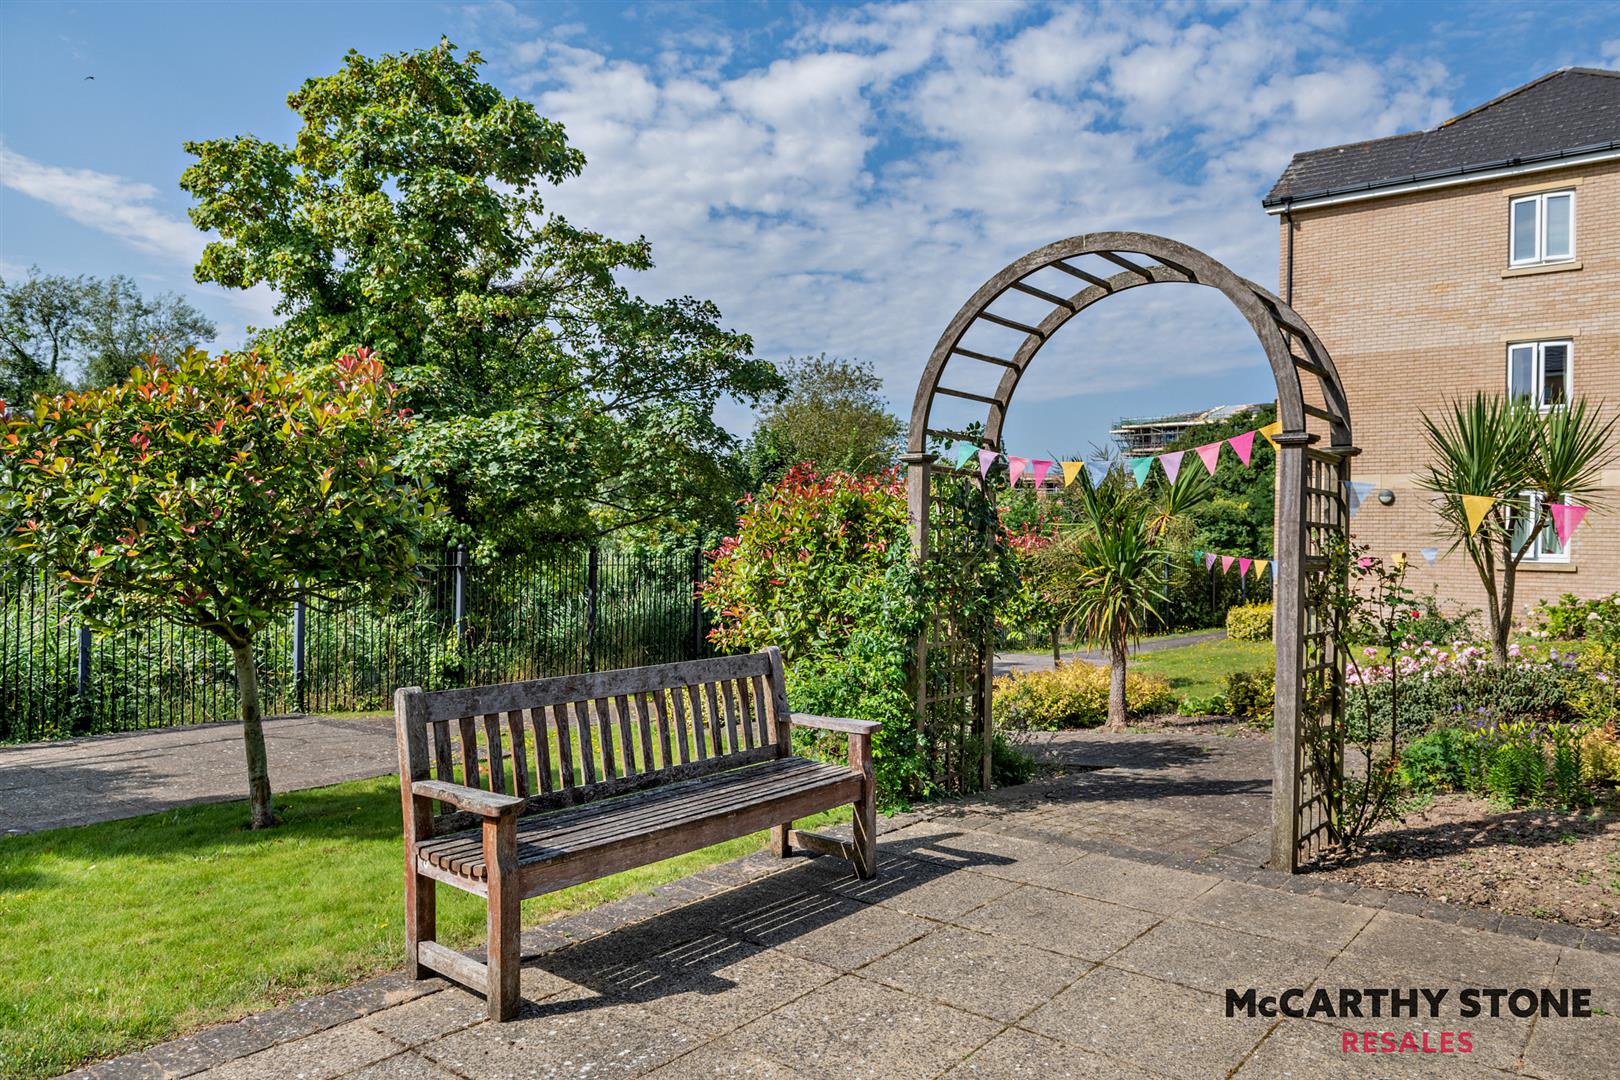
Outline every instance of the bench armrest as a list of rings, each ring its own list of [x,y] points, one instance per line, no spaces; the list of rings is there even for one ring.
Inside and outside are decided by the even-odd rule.
[[[427,780],[418,780],[411,783],[411,791],[414,796],[442,801],[463,810],[488,818],[498,818],[517,815],[527,804],[526,800],[499,793],[485,791],[450,782]]]
[[[837,732],[853,734],[870,735],[881,727],[881,722],[848,718],[828,717],[809,714],[793,713],[790,718],[793,725]]]

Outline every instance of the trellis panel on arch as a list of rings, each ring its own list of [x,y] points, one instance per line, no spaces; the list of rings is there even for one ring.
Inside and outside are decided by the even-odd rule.
[[[964,304],[939,338],[918,386],[906,453],[913,549],[921,559],[933,558],[941,544],[930,542],[930,531],[951,527],[933,519],[937,483],[978,483],[976,472],[939,468],[931,450],[945,440],[998,451],[1008,405],[1036,353],[1070,320],[1106,297],[1148,284],[1197,284],[1219,290],[1249,323],[1267,356],[1278,390],[1278,489],[1275,548],[1277,681],[1272,863],[1292,871],[1335,838],[1342,765],[1343,654],[1331,612],[1308,604],[1313,580],[1347,571],[1327,557],[1331,542],[1346,526],[1344,494],[1353,448],[1347,400],[1329,354],[1303,319],[1279,298],[1196,249],[1166,238],[1127,231],[1079,235],[1032,251],[991,278]],[[991,642],[988,633],[965,643],[951,633],[949,612],[936,612],[932,630],[916,644],[918,725],[932,734],[968,728],[979,737],[981,782],[989,783]],[[934,422],[935,406],[944,399],[957,408],[983,408],[983,419],[944,427]],[[1019,345],[1003,354],[963,340],[988,328],[1015,335]],[[957,373],[993,373],[994,391],[971,387]],[[969,668],[979,674],[977,693],[963,692],[960,680]],[[962,773],[973,764],[946,756],[940,762]],[[971,718],[951,717],[965,702],[973,704]],[[1046,312],[1040,319],[1010,308],[1012,304]],[[1053,285],[1054,275],[1077,286],[1071,293]],[[930,650],[947,649],[948,661],[930,661]],[[964,647],[976,654],[971,666],[959,657]],[[1310,376],[1309,400],[1301,376]]]

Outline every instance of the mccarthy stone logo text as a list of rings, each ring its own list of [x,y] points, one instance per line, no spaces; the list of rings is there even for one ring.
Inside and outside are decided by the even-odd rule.
[[[1316,1019],[1421,1018],[1438,1019],[1445,1003],[1453,996],[1452,988],[1341,988],[1336,990],[1291,988],[1272,994],[1262,994],[1257,988],[1226,989],[1226,1016],[1311,1018]],[[1490,988],[1468,987],[1455,990],[1456,1018],[1502,1017],[1591,1017],[1591,988]]]

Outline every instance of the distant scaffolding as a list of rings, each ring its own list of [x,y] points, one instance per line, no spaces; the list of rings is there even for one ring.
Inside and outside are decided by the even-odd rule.
[[[1110,432],[1126,457],[1135,458],[1150,456],[1161,452],[1190,428],[1204,424],[1227,419],[1240,414],[1259,410],[1269,403],[1253,403],[1237,405],[1224,405],[1205,410],[1150,417],[1122,418]]]

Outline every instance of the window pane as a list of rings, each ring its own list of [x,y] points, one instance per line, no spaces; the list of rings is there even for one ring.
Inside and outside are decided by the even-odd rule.
[[[1530,395],[1533,391],[1533,372],[1534,346],[1511,346],[1508,380],[1508,390],[1510,395]]]
[[[1544,237],[1544,258],[1568,258],[1572,253],[1571,237],[1571,225],[1572,197],[1567,194],[1547,196],[1545,202]]]
[[[1568,359],[1569,347],[1563,344],[1543,346],[1543,381],[1541,405],[1554,405],[1565,404],[1567,397],[1568,369]]]
[[[1525,547],[1530,538],[1530,533],[1535,521],[1539,500],[1533,495],[1526,493],[1525,503],[1510,506],[1508,516],[1511,532],[1512,549],[1516,554]],[[1537,553],[1533,551],[1527,557],[1533,559]]]
[[[1525,199],[1512,204],[1512,252],[1511,257],[1513,262],[1532,261],[1537,258],[1536,233],[1537,199]]]

